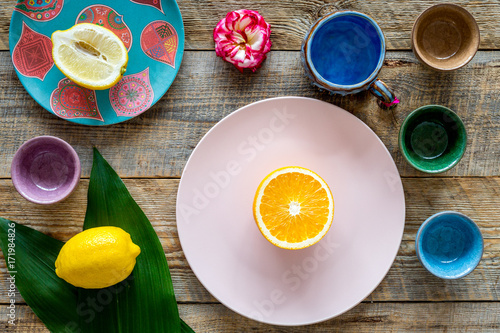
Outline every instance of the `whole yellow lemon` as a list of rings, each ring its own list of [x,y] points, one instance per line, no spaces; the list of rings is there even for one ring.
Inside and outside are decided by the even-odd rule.
[[[140,248],[132,242],[130,235],[122,229],[117,227],[106,226],[88,229],[72,237],[61,249],[55,263],[56,270],[56,274],[67,282],[77,287],[89,289],[95,289],[106,288],[124,280],[130,275],[136,263],[136,258],[140,253]]]

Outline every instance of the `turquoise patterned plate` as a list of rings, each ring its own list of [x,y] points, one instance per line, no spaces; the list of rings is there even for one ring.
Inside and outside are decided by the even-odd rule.
[[[147,110],[163,96],[172,83],[180,67],[184,50],[184,27],[179,9],[175,0],[103,0],[98,3],[93,0],[18,0],[11,21],[9,36],[10,51],[16,72],[21,82],[30,95],[43,107],[57,116],[79,124],[92,125],[107,125],[121,122],[139,115]],[[108,90],[95,91],[78,86],[63,75],[54,64],[51,55],[52,44],[49,36],[56,30],[66,30],[76,24],[85,22],[94,23],[110,29],[123,41],[129,52],[129,59],[127,71],[122,79],[114,86]]]

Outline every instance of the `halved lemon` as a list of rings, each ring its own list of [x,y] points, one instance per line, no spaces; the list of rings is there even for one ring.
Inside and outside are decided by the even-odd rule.
[[[253,207],[254,217],[258,227],[265,238],[273,244],[281,248],[294,250],[308,247],[318,242],[327,232],[332,224],[334,213],[334,202],[332,194],[327,184],[319,175],[308,169],[296,166],[291,166],[275,170],[263,179],[258,188],[255,197]]]
[[[94,90],[102,90],[110,88],[118,82],[126,71],[128,60],[128,55],[127,50],[119,37],[109,30],[95,24],[83,23],[78,24],[67,30],[54,32],[51,37],[53,45],[52,52],[52,56],[55,64],[61,71],[65,75],[71,80],[81,86]]]

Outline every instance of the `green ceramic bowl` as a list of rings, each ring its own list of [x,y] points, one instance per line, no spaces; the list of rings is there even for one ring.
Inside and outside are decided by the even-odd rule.
[[[450,169],[457,164],[462,157],[465,151],[467,142],[467,137],[465,127],[459,116],[449,109],[443,106],[437,105],[426,105],[415,110],[408,115],[401,126],[399,134],[399,145],[402,153],[405,158],[412,166],[421,171],[429,173],[438,173],[446,171]]]

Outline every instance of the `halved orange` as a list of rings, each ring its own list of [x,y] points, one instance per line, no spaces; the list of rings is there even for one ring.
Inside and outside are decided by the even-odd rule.
[[[265,238],[273,244],[283,249],[302,249],[317,243],[327,232],[332,224],[334,213],[334,202],[332,194],[327,184],[319,175],[308,169],[296,166],[291,166],[275,170],[265,177],[258,187],[255,197],[253,207],[254,217],[258,227]]]

